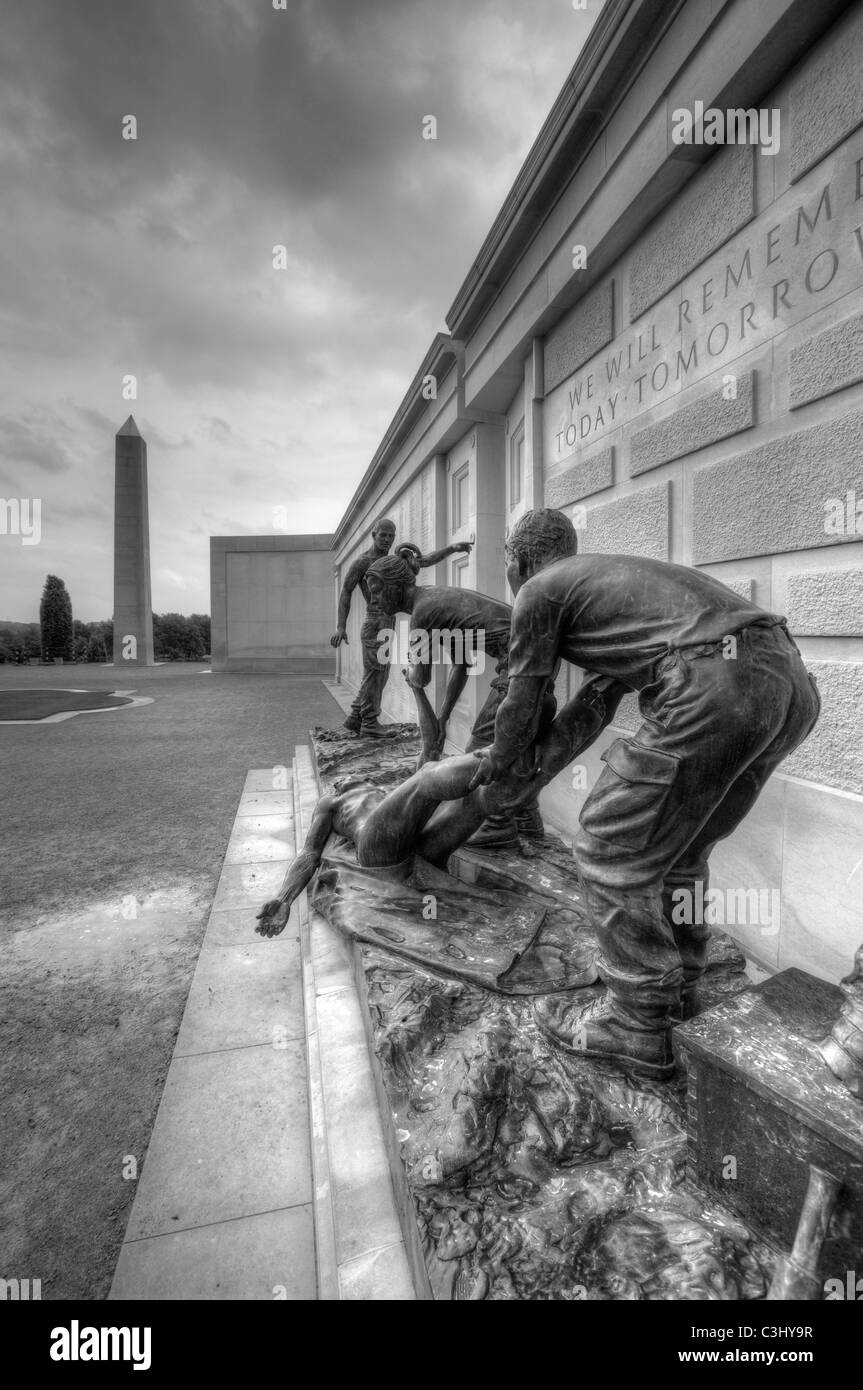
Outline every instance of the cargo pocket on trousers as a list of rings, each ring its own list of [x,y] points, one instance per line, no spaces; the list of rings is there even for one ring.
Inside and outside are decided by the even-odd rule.
[[[601,757],[606,766],[581,811],[580,824],[587,833],[610,843],[636,850],[645,848],[650,841],[678,771],[678,758],[664,752],[644,747],[630,740],[621,738],[615,741]]]

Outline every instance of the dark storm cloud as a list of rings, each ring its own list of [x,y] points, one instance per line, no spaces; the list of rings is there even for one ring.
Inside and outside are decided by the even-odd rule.
[[[111,494],[113,434],[131,410],[148,440],[155,602],[163,608],[180,606],[191,583],[198,609],[206,605],[206,557],[184,544],[210,503],[215,525],[233,534],[264,526],[270,509],[290,498],[299,530],[331,530],[365,468],[589,29],[588,19],[562,0],[293,0],[280,12],[267,0],[29,0],[5,9],[0,57],[0,352],[9,370],[0,374],[0,477],[24,466],[53,481],[58,508],[78,493]],[[422,140],[422,119],[438,119],[438,140]],[[138,140],[121,139],[126,115],[138,119]],[[125,399],[120,389],[129,374],[137,379],[137,399]],[[287,269],[273,269],[273,247],[286,247]],[[160,571],[178,592],[157,593]],[[103,563],[91,589],[111,583]]]
[[[162,451],[181,451],[193,447],[193,440],[188,436],[183,436],[176,438],[171,438],[158,429],[148,417],[142,414],[140,418],[140,432],[144,435],[149,447],[153,447]]]
[[[117,424],[107,416],[98,410],[86,406],[74,405],[74,409],[77,415],[88,425],[101,436],[105,434],[111,435],[116,432]]]
[[[57,177],[71,177],[83,207],[101,182],[119,197],[143,183],[193,175],[212,164],[234,172],[249,190],[262,187],[325,202],[379,174],[389,185],[394,161],[411,156],[423,114],[437,110],[448,141],[466,140],[476,107],[476,84],[463,84],[463,65],[451,60],[490,24],[503,22],[517,36],[543,26],[543,10],[488,2],[472,6],[453,0],[299,0],[283,12],[251,0],[242,17],[224,0],[32,0],[4,17],[4,54],[0,68],[9,87],[6,105],[10,132],[24,149],[36,149]],[[120,136],[121,118],[136,114],[140,131],[133,163]],[[491,151],[495,145],[494,128],[471,134]],[[39,72],[32,72],[34,41],[38,38]]]
[[[17,417],[9,416],[0,418],[0,459],[6,476],[15,481],[18,490],[23,493],[37,485],[39,475],[63,473],[72,467],[75,458],[65,441],[62,423],[54,413],[44,408],[35,408]]]

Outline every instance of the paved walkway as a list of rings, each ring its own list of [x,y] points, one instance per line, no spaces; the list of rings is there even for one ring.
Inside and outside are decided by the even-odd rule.
[[[323,919],[309,914],[304,896],[283,935],[267,941],[253,933],[254,913],[278,888],[306,828],[318,793],[307,748],[297,749],[292,786],[274,788],[271,768],[248,774],[112,1286],[111,1299],[410,1299],[414,1296],[396,1212],[358,998],[346,947]]]

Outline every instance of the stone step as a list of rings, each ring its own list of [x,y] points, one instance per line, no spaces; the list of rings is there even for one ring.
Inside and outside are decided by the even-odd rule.
[[[304,988],[307,1016],[315,1223],[318,1251],[320,1297],[347,1300],[413,1300],[415,1294],[397,1211],[359,998],[347,944],[320,914],[306,910],[305,924],[301,931]],[[319,793],[309,748],[297,747],[295,762],[296,823],[298,844],[305,838]]]
[[[292,922],[281,936],[267,941],[254,933],[254,918],[262,903],[277,890],[295,851],[292,787],[274,787],[273,769],[262,769],[247,776],[127,1228],[109,1298],[114,1299],[314,1299],[317,1295],[306,1042],[299,933]]]
[[[273,769],[252,770],[247,776],[113,1281],[110,1299],[412,1299],[414,1295],[395,1205],[358,999],[346,946],[302,896],[286,931],[269,941],[254,934],[254,917],[262,902],[276,891],[308,829],[319,793],[308,747],[297,748],[288,787],[274,786]]]

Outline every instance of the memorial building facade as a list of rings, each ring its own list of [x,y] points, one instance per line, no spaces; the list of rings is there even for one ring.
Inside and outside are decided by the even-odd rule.
[[[770,970],[797,965],[832,981],[847,972],[862,934],[858,895],[863,885],[863,6],[792,0],[608,0],[447,316],[448,334],[436,335],[334,535],[337,584],[368,544],[373,521],[383,513],[425,551],[473,539],[471,555],[454,555],[419,578],[505,597],[504,548],[508,529],[531,506],[554,506],[571,515],[584,552],[635,553],[703,568],[765,609],[785,616],[821,692],[823,711],[814,733],[770,781],[744,824],[712,857],[713,881],[728,905],[723,924],[757,963]],[[570,836],[609,742],[641,723],[634,695],[625,701],[612,728],[542,795],[545,820]],[[339,680],[353,692],[361,679],[362,600],[357,596],[338,661]],[[699,112],[739,113],[720,124],[735,143],[681,143],[676,137],[699,102]],[[451,751],[463,746],[492,671],[472,677],[450,725]],[[413,719],[413,702],[396,667],[385,688],[384,712]],[[558,681],[560,701],[574,693],[584,673],[565,666]],[[711,134],[706,117],[692,134]],[[767,898],[779,911],[755,911]],[[439,699],[446,668],[435,676]]]

